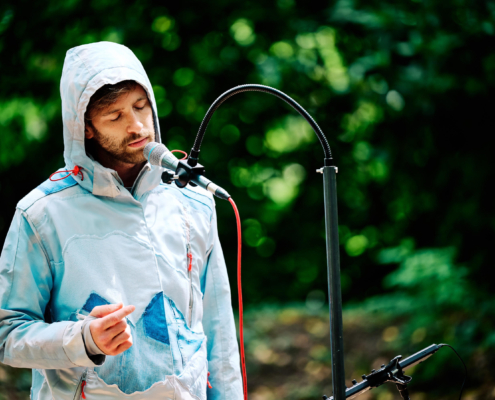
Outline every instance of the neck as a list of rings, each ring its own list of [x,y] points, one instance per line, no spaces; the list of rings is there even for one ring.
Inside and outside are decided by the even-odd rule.
[[[95,159],[103,166],[112,169],[116,171],[123,182],[125,187],[132,187],[136,179],[146,162],[146,161],[137,164],[129,163],[124,162],[116,159],[110,154],[100,148],[96,150]]]
[[[145,162],[137,164],[128,164],[124,163],[116,164],[112,167],[107,167],[114,169],[118,174],[122,180],[125,187],[132,187],[137,177],[144,166]]]

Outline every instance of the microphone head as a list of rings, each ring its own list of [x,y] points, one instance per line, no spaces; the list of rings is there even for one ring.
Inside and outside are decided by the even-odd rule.
[[[143,151],[144,156],[152,165],[161,166],[161,160],[163,156],[168,150],[165,145],[155,142],[149,142],[145,147]]]
[[[144,157],[153,165],[163,167],[175,171],[177,168],[179,162],[177,158],[173,155],[165,145],[155,142],[149,142],[145,147],[143,151]]]

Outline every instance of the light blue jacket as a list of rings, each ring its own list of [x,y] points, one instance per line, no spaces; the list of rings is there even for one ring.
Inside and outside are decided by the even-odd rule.
[[[161,142],[155,101],[151,85],[140,62],[128,48],[107,41],[72,48],[67,54],[62,74],[61,89],[66,168],[82,167],[83,174],[55,182],[47,180],[19,202],[0,258],[0,361],[11,366],[33,369],[32,400],[79,399],[82,384],[87,399],[214,399],[237,400],[242,398],[239,356],[226,267],[218,238],[215,205],[211,195],[202,189],[188,187],[182,190],[161,182],[163,169],[146,164],[129,193],[116,172],[106,168],[86,155],[84,144],[84,115],[89,99],[100,86],[134,79],[147,91],[155,117],[156,142]],[[81,329],[84,319],[95,305],[118,302],[137,307],[128,318],[134,343],[130,349],[116,356],[87,357]],[[188,272],[188,255],[192,255],[192,270]],[[212,388],[207,390],[207,371]]]

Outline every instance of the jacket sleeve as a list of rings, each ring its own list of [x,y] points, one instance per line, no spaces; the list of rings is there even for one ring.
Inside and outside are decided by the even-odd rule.
[[[5,241],[0,260],[0,361],[14,367],[46,369],[71,368],[79,366],[96,367],[86,353],[82,333],[83,321],[76,322],[68,321],[49,323],[44,322],[44,313],[50,298],[53,282],[53,277],[50,263],[42,245],[40,237],[24,212],[18,209],[15,215]]]
[[[242,386],[242,380],[240,370],[240,360],[231,300],[231,295],[226,266],[218,236],[215,211],[212,220],[211,238],[213,246],[208,258],[204,281],[203,314],[203,326],[207,337],[208,369],[210,373],[209,379],[212,388],[207,390],[207,400],[239,400],[243,399]]]

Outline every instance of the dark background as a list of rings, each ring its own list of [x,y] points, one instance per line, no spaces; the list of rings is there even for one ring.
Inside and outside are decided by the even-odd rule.
[[[144,65],[156,93],[163,141],[169,148],[189,151],[206,110],[219,94],[239,84],[258,83],[280,88],[306,108],[325,132],[339,168],[338,183],[342,286],[345,311],[346,360],[357,357],[355,344],[360,342],[364,374],[376,358],[410,354],[432,343],[447,342],[457,348],[471,369],[468,398],[495,398],[495,384],[487,372],[494,367],[495,335],[492,322],[495,312],[492,288],[494,210],[490,187],[493,183],[493,98],[495,82],[495,1],[364,1],[343,0],[319,3],[289,0],[244,2],[221,0],[159,3],[148,1],[39,1],[3,1],[0,6],[0,188],[2,203],[0,218],[0,244],[6,236],[17,202],[64,164],[59,83],[66,50],[77,45],[103,40],[121,43],[132,49]],[[244,93],[231,98],[216,112],[205,135],[200,158],[210,178],[231,192],[243,218],[243,292],[249,321],[283,318],[291,310],[300,314],[286,329],[298,329],[307,317],[325,319],[326,279],[322,177],[314,171],[323,165],[323,151],[307,122],[279,99],[263,93]],[[458,392],[463,368],[453,355],[444,350],[414,372],[421,398],[453,398]],[[289,366],[298,377],[311,373],[307,363],[284,364],[251,355],[251,368],[255,384],[250,386],[256,400],[270,400],[284,383],[270,380],[269,375]],[[217,200],[220,234],[233,286],[235,281],[236,236],[234,215],[229,204]],[[21,398],[30,383],[25,371],[0,370],[0,391],[7,398]],[[296,399],[317,398],[330,378],[329,369],[309,392],[285,391],[283,397]],[[279,334],[269,329],[255,341],[270,349]],[[398,398],[393,388],[370,395],[383,400]],[[316,361],[328,369],[329,355]],[[270,367],[268,371],[255,367],[259,364]],[[232,287],[235,307],[237,289]]]

